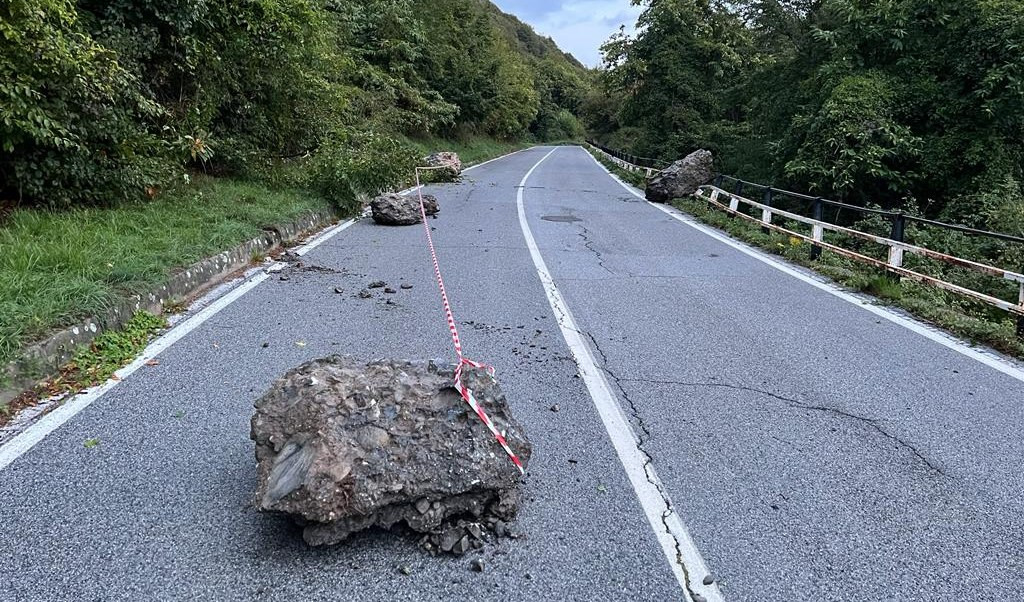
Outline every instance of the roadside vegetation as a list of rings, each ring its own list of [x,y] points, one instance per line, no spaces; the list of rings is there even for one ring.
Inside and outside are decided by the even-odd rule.
[[[247,3],[151,0],[125,3],[60,0],[11,0],[0,11],[0,155],[0,335],[0,368],[15,357],[22,345],[107,308],[123,296],[152,288],[177,268],[256,236],[262,227],[330,206],[343,216],[357,211],[360,197],[404,186],[421,156],[441,149],[458,151],[466,163],[479,162],[536,141],[580,138],[582,130],[575,114],[586,93],[588,75],[580,64],[520,21],[479,0],[338,0],[326,3],[303,0],[263,0]]]
[[[1024,342],[1017,336],[1015,319],[1002,310],[966,299],[958,295],[908,280],[896,280],[877,269],[825,250],[818,259],[810,259],[811,244],[773,231],[766,233],[755,223],[731,216],[700,198],[693,197],[688,199],[677,199],[673,205],[701,221],[717,228],[736,238],[822,274],[844,287],[876,297],[881,304],[900,308],[919,318],[932,323],[976,344],[983,344],[1024,361]],[[645,187],[646,179],[643,175],[626,171],[592,149],[591,153],[604,165],[623,180],[641,189]],[[830,234],[829,242],[870,255],[878,251],[867,248],[862,240]],[[1000,288],[999,293],[1006,296],[1005,286],[988,279],[985,287],[978,281],[973,286],[982,289]],[[879,225],[867,220],[854,225],[864,231],[870,231]],[[799,232],[798,226],[776,218],[775,223]],[[916,265],[913,269],[927,273],[930,266]],[[974,274],[962,273],[961,277],[970,277]]]

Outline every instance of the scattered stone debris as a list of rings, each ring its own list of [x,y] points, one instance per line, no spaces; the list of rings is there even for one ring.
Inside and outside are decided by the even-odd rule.
[[[398,571],[402,574],[406,576],[407,576],[411,575],[412,571],[411,567],[409,565],[403,564],[398,567]]]
[[[290,280],[290,276],[286,274],[284,274],[279,277],[280,282],[281,281],[288,281]]]
[[[413,288],[414,288],[412,284],[404,283],[400,285],[400,288],[404,290],[409,290]]]
[[[556,413],[560,411],[560,406],[557,404],[555,404],[550,407],[550,411]]]
[[[446,168],[434,171],[433,175],[430,179],[433,181],[453,181],[457,179],[461,176],[462,168],[460,157],[455,152],[436,152],[424,158],[424,164],[428,167],[433,167]]]
[[[368,286],[369,289],[376,289],[383,288],[387,286],[387,283],[383,281],[377,281],[370,283]]]
[[[396,294],[397,292],[398,291],[390,287],[388,287],[384,289],[384,292],[387,294]]]
[[[387,193],[374,198],[370,204],[371,213],[375,222],[382,225],[389,225],[398,226],[419,224],[422,220],[418,196],[404,196],[393,193]],[[429,195],[423,195],[424,207],[428,216],[436,215],[440,210],[436,197]]]
[[[706,150],[699,150],[674,163],[667,169],[653,176],[648,182],[646,188],[646,199],[651,202],[666,203],[678,198],[685,198],[694,194],[700,186],[706,184],[714,178],[713,154]]]
[[[485,561],[481,558],[476,558],[471,561],[470,565],[471,569],[475,572],[484,572],[485,568]]]
[[[454,367],[437,363],[379,360],[366,364],[347,357],[333,356],[304,364],[283,376],[257,403],[250,434],[255,443],[260,479],[255,503],[258,509],[289,515],[304,527],[303,538],[311,545],[339,544],[354,533],[375,526],[388,528],[401,524],[425,535],[420,543],[430,552],[461,555],[499,536],[518,537],[505,524],[518,513],[520,473],[453,387]],[[525,465],[530,460],[531,446],[518,422],[511,415],[500,386],[485,370],[467,369],[462,378]]]
[[[369,299],[374,297],[371,291],[367,289],[362,289],[358,294],[359,298],[365,299]]]
[[[337,294],[343,294],[344,292],[344,290],[340,287],[335,287],[334,292]]]

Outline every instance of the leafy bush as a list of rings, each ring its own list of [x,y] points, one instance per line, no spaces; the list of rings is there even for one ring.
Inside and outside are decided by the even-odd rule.
[[[4,41],[0,56],[0,174],[0,193],[20,200],[27,199],[54,207],[138,197],[164,174],[162,159],[167,149],[152,132],[155,120],[162,114],[162,109],[139,93],[135,79],[118,64],[115,54],[95,43],[83,30],[71,0],[13,0],[0,7],[0,36]]]
[[[325,197],[343,211],[351,214],[359,210],[359,194],[375,195],[398,186],[411,178],[418,159],[415,149],[393,138],[372,133],[362,133],[339,137],[326,142],[312,159],[311,173],[313,186]]]

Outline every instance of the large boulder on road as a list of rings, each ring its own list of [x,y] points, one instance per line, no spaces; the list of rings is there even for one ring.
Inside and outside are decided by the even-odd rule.
[[[426,167],[443,168],[435,170],[431,181],[449,181],[457,179],[461,175],[462,169],[461,161],[457,153],[451,152],[438,152],[430,155],[423,159]]]
[[[674,199],[687,197],[694,194],[699,187],[710,182],[714,177],[713,156],[711,152],[706,150],[699,150],[674,163],[668,168],[649,179],[646,188],[646,199],[651,202],[668,203]]]
[[[257,411],[251,422],[251,437],[255,442],[259,476],[256,505],[260,510],[288,514],[304,527],[304,539],[311,545],[336,544],[360,530],[376,526],[386,528],[402,523],[416,531],[434,535],[435,544],[446,551],[465,552],[467,540],[460,530],[470,520],[471,531],[479,535],[478,524],[503,524],[516,514],[521,473],[477,416],[453,387],[454,367],[432,362],[380,361],[361,363],[348,357],[334,356],[307,363],[286,373],[255,405]],[[525,465],[532,449],[519,423],[512,417],[497,381],[487,371],[465,368],[462,379]]]
[[[370,204],[373,219],[376,223],[384,225],[414,225],[422,221],[418,195],[404,196],[393,193],[387,193],[374,198]],[[440,211],[437,199],[431,195],[423,195],[424,206],[428,216],[436,215]]]

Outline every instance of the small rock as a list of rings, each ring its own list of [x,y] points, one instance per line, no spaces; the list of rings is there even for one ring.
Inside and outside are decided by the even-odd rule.
[[[399,572],[404,575],[409,576],[412,572],[411,567],[407,565],[403,564],[398,567]]]
[[[416,503],[416,507],[417,511],[421,514],[426,514],[430,509],[431,505],[429,499],[423,498]]]
[[[481,558],[475,558],[470,562],[471,569],[475,572],[484,572],[485,568],[485,561]]]
[[[480,525],[476,523],[472,523],[467,526],[467,530],[475,539],[480,540],[483,538],[483,532]]]
[[[281,275],[279,278],[280,281],[288,281],[290,280],[290,276],[286,275]]]
[[[465,554],[470,548],[470,540],[468,535],[464,535],[455,545],[452,549],[452,553],[460,556]]]
[[[363,289],[359,292],[358,296],[361,298],[365,299],[369,299],[373,296],[369,289]]]
[[[413,288],[413,285],[411,284],[403,283],[405,284],[401,284],[401,288],[405,290],[408,290]]]
[[[694,592],[693,597],[693,602],[707,602],[705,597],[700,594]]]
[[[344,292],[344,290],[340,287],[336,287],[333,291],[337,294],[343,294]]]
[[[371,289],[383,288],[386,286],[386,282],[382,281],[376,281],[368,285],[368,288]]]
[[[557,404],[550,406],[550,411],[556,413],[560,411],[560,406]]]
[[[389,287],[387,288],[385,288],[384,291],[387,294],[395,294],[398,292],[394,289]]]
[[[709,574],[709,575],[705,576],[703,580],[703,584],[707,586],[712,584],[715,582],[715,578],[713,575]]]
[[[284,264],[279,263],[272,265],[265,270],[266,273],[271,274],[280,273],[285,268]]]
[[[444,531],[438,544],[442,551],[447,552],[452,552],[455,547],[464,535],[463,529],[456,527],[450,527]]]
[[[507,524],[503,521],[499,520],[494,523],[493,530],[496,536],[501,537],[505,537],[507,533]]]
[[[263,348],[269,348],[270,345],[269,342],[265,342],[260,346]]]

